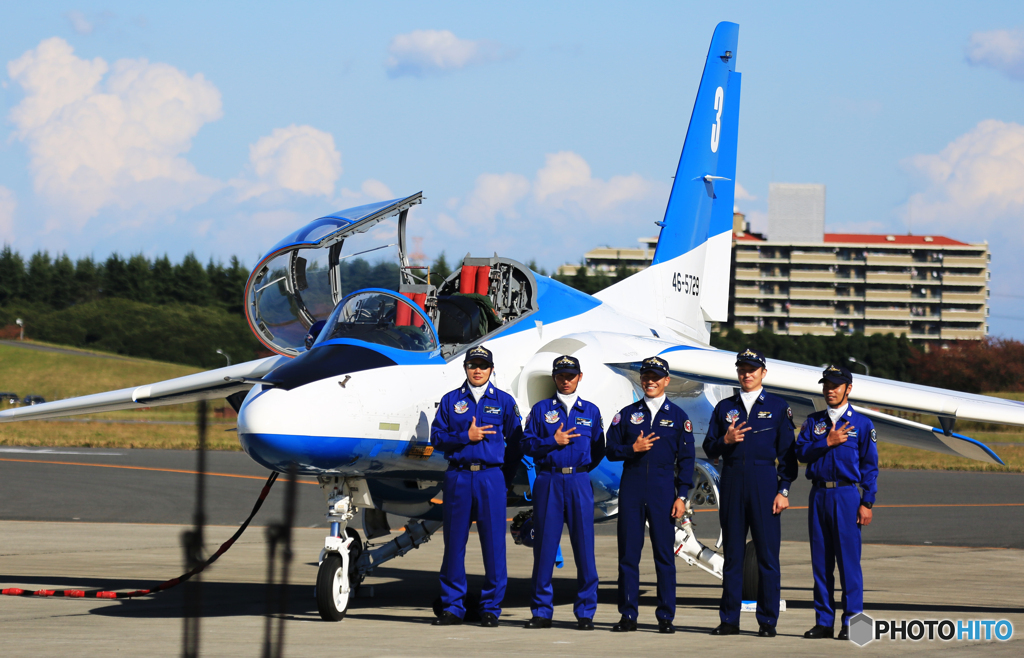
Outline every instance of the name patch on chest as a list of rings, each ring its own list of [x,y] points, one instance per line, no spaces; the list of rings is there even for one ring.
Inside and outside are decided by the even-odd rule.
[[[593,423],[591,419],[587,418],[576,418],[576,425],[579,426],[591,427]]]
[[[644,422],[644,414],[641,412],[637,412],[632,414],[630,418],[630,422],[635,425],[640,424]]]
[[[491,414],[501,414],[501,407],[491,406],[484,406],[484,413]]]
[[[772,418],[772,412],[770,411],[759,411],[757,415],[758,420],[759,419],[768,419]]]
[[[734,423],[739,419],[740,415],[739,411],[735,409],[728,411],[725,417],[726,418],[726,422],[730,423]]]
[[[559,423],[559,415],[558,411],[554,410],[545,413],[544,419],[546,423],[550,424]]]
[[[456,402],[453,408],[456,414],[463,414],[467,412],[469,407],[467,402],[463,400],[459,400],[461,401]]]
[[[674,423],[675,422],[670,419],[661,419],[659,422],[659,426],[664,427],[674,427]]]
[[[820,421],[815,424],[813,430],[814,434],[819,435],[824,434],[827,430],[827,425],[824,421]]]

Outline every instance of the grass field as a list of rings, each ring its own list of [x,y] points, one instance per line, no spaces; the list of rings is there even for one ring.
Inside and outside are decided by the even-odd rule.
[[[50,400],[136,386],[190,374],[199,371],[191,367],[132,358],[97,358],[95,353],[77,350],[75,355],[38,351],[0,344],[0,391],[13,391],[20,395],[39,394]],[[112,422],[36,421],[0,424],[0,445],[25,446],[180,449],[195,449],[198,443],[194,424],[173,424],[196,421],[196,404],[163,407],[80,416],[76,419],[98,419]],[[879,442],[880,465],[884,468],[1024,472],[1024,428],[1007,432],[1005,427],[963,422],[955,430],[988,444],[1007,463],[1005,467]],[[212,450],[240,450],[232,411],[225,401],[213,401],[209,407],[207,444]],[[1024,400],[1024,393],[989,393],[1011,399]]]

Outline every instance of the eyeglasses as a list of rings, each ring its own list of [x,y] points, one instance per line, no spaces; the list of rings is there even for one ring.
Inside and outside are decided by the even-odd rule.
[[[465,370],[488,370],[492,367],[490,365],[475,363],[470,363],[465,366]]]

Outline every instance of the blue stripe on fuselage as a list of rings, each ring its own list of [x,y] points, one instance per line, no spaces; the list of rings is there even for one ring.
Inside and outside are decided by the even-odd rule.
[[[536,321],[546,325],[580,315],[602,304],[600,300],[553,279],[534,273],[538,288],[537,303],[538,311],[500,330],[491,338],[493,339],[518,333],[536,327]]]
[[[377,476],[402,477],[413,479],[420,477],[436,479],[438,473],[448,466],[441,454],[435,452],[428,458],[409,457],[405,455],[412,442],[393,439],[275,434],[239,433],[240,443],[247,454],[266,468],[280,472],[287,472],[292,461],[297,462],[299,474],[312,475],[328,472]]]

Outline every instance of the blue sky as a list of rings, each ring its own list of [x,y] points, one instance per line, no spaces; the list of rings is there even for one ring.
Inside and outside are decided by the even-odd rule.
[[[423,190],[428,201],[415,212],[409,228],[425,255],[493,252],[552,268],[602,244],[627,246],[654,232],[666,200],[712,31],[721,19],[741,24],[737,67],[744,75],[737,179],[743,190],[736,205],[764,229],[770,181],[827,184],[827,231],[936,233],[971,242],[988,240],[992,248],[992,333],[1024,339],[1023,240],[1020,229],[1024,205],[1024,5],[1017,3],[784,3],[518,3],[495,7],[474,3],[170,3],[143,7],[136,3],[5,3],[0,24],[0,238],[25,253],[38,249],[104,257],[108,252],[238,257],[248,264],[290,230],[333,210]]]

